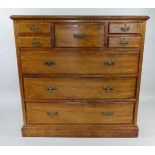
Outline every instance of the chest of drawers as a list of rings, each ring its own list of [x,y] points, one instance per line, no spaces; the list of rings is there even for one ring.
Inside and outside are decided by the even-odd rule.
[[[144,44],[145,29],[146,21],[150,17],[144,16],[19,16],[11,16],[14,22],[14,26],[16,45],[22,103],[24,124],[22,128],[22,132],[23,136],[63,136],[71,137],[75,136],[82,137],[134,137],[138,136],[137,118],[140,83]]]

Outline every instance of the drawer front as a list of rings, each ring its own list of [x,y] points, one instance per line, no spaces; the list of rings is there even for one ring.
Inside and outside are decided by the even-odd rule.
[[[100,78],[24,78],[24,82],[25,96],[26,99],[32,99],[36,100],[43,99],[119,99],[134,98],[135,94],[136,78],[124,78],[118,79]]]
[[[40,74],[63,74],[61,73],[68,74],[136,74],[138,69],[138,63],[139,55],[135,53],[115,53],[96,51],[88,51],[90,52],[82,51],[58,51],[54,52],[46,51],[25,51],[21,53],[22,67],[22,72],[27,74],[31,73]]]
[[[122,22],[124,23],[109,23],[109,33],[130,33],[128,34],[133,33],[142,33],[142,23],[126,23]]]
[[[121,48],[128,47],[132,47],[135,48],[133,47],[137,48],[140,47],[141,43],[141,37],[109,37],[109,47],[123,47]]]
[[[52,44],[51,37],[20,37],[18,38],[19,40],[19,47],[31,47],[35,48],[44,47],[52,47]]]
[[[58,23],[59,24],[55,24],[55,46],[58,47],[103,47],[104,43],[104,24],[94,23]]]
[[[114,103],[94,104],[95,103],[87,104],[81,104],[72,103],[74,104],[48,103],[28,103],[26,104],[27,118],[27,123],[30,124],[131,124],[133,121],[133,113],[134,103]]]
[[[20,23],[16,26],[18,26],[18,33],[36,33],[34,34],[39,33],[50,33],[51,31],[51,25],[48,23]]]

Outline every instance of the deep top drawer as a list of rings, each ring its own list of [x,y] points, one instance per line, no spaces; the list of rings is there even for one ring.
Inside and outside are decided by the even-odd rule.
[[[18,33],[50,33],[51,31],[51,27],[50,23],[19,23],[18,26]]]
[[[109,23],[109,33],[142,33],[142,23],[127,23],[121,22],[123,23]]]
[[[102,23],[59,23],[55,24],[55,46],[58,47],[103,47],[104,45],[104,24]]]

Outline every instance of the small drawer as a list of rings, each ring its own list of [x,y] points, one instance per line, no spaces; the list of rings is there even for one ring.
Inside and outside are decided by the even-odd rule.
[[[115,36],[117,37],[112,36],[114,37],[109,37],[109,47],[122,47],[123,48],[128,47],[139,48],[141,45],[141,37],[127,37],[123,36],[125,37],[121,36]]]
[[[96,104],[94,103],[83,103],[85,104],[79,103],[81,104],[75,102],[75,103],[46,103],[28,103],[26,104],[27,118],[27,123],[30,124],[132,124],[133,122],[133,115],[134,103],[105,103]]]
[[[123,23],[109,23],[109,33],[113,34],[116,33],[128,33],[126,34],[135,33],[142,33],[142,23],[127,23],[121,22]]]
[[[104,45],[104,24],[96,23],[57,23],[59,24],[55,24],[55,46],[58,47],[103,47]]]
[[[113,52],[91,51],[59,51],[28,51],[24,51],[21,53],[22,67],[22,72],[28,74],[108,74],[137,74],[138,69],[139,55],[138,53],[131,53],[123,52],[125,53]]]
[[[24,82],[25,98],[28,99],[32,99],[36,100],[43,99],[120,99],[124,99],[135,98],[136,78],[112,78],[114,79],[106,78],[78,78],[80,77],[75,78],[71,77],[73,78],[24,78]]]
[[[51,27],[53,26],[48,23],[20,23],[17,25],[18,31],[19,34],[26,33],[31,33],[35,34],[44,33],[50,33],[51,31]]]
[[[52,47],[52,41],[51,37],[18,37],[19,43],[19,47],[31,47],[35,48],[44,47]]]

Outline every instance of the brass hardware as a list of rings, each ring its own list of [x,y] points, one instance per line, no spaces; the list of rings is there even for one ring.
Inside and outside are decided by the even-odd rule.
[[[120,27],[120,30],[124,32],[126,32],[130,30],[130,27],[127,27],[126,24],[122,27]]]
[[[47,115],[53,117],[53,116],[57,116],[58,114],[58,112],[52,111],[48,112],[47,111]]]
[[[56,91],[58,89],[55,87],[48,87],[47,90],[49,93],[52,93]]]
[[[80,26],[81,25],[73,25],[72,28],[72,30],[76,31]]]
[[[78,25],[73,25],[74,28],[79,27],[80,27],[79,23]]]
[[[44,62],[45,67],[46,66],[50,66],[55,65],[57,64],[55,62],[51,60],[48,60]]]
[[[83,39],[87,36],[84,34],[73,34],[73,37],[76,39]]]
[[[113,113],[113,112],[112,112],[109,111],[105,112],[100,113],[104,116],[108,117],[114,114]]]
[[[120,41],[120,44],[123,45],[127,45],[128,44],[128,40],[124,39]]]
[[[115,62],[111,61],[105,61],[104,64],[106,66],[111,66],[115,65]]]
[[[113,91],[113,88],[111,87],[106,87],[102,89],[104,90],[104,91],[109,93]]]
[[[41,44],[40,43],[37,39],[33,39],[32,44],[33,46],[37,47]]]
[[[35,26],[35,25],[31,25],[33,26],[29,29],[34,33],[35,33],[39,31],[38,27]]]

